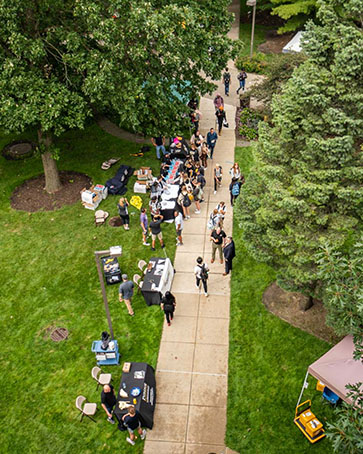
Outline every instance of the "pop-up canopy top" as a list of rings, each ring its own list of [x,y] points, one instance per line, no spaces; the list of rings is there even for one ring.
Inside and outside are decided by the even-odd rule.
[[[307,372],[309,373],[324,384],[342,399],[349,403],[351,401],[347,396],[346,384],[354,384],[359,382],[363,382],[363,363],[353,359],[354,345],[352,336],[347,336],[320,358],[310,365]]]

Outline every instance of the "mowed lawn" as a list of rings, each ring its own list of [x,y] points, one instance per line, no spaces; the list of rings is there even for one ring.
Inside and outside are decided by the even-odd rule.
[[[83,208],[80,202],[53,212],[30,213],[12,210],[9,201],[12,191],[26,179],[42,173],[41,157],[33,157],[24,161],[7,161],[0,156],[0,172],[1,184],[0,201],[1,325],[2,345],[1,350],[0,453],[74,453],[81,454],[142,452],[143,444],[139,439],[133,448],[125,442],[126,434],[108,423],[100,406],[96,416],[97,424],[85,418],[81,424],[74,400],[80,393],[93,402],[100,403],[100,388],[96,392],[96,383],[91,377],[91,369],[96,363],[91,349],[92,341],[99,339],[102,331],[108,329],[93,252],[120,244],[123,248],[123,255],[119,260],[122,271],[131,276],[139,271],[137,267],[138,260],[165,255],[158,244],[155,253],[143,245],[138,210],[131,208],[130,231],[104,226],[96,228],[94,224],[94,212]],[[114,174],[121,162],[136,167],[151,165],[156,176],[159,168],[154,149],[143,158],[131,157],[141,146],[120,140],[105,133],[94,123],[83,130],[65,133],[57,142],[60,152],[59,169],[78,171],[88,174],[94,182],[102,184]],[[123,361],[144,361],[156,366],[163,317],[159,307],[147,307],[140,293],[134,297],[135,318],[131,318],[127,313],[125,306],[118,301],[118,286],[112,286],[107,289],[115,335],[121,352],[121,365],[104,368],[114,376],[114,386],[118,389]],[[68,340],[56,344],[45,335],[50,326],[66,327],[70,332]],[[167,255],[173,259],[175,252],[175,238],[174,225],[163,225]],[[109,196],[99,207],[117,216],[118,196]],[[12,140],[26,137],[35,140],[35,133],[29,132],[20,136],[0,135],[0,149]],[[100,169],[101,163],[109,157],[122,157],[121,161],[106,172]],[[131,197],[135,176],[129,182],[127,195]]]
[[[325,454],[332,453],[332,447],[329,441],[325,439],[312,446],[293,422],[295,408],[308,366],[331,348],[328,344],[290,325],[268,312],[262,303],[262,295],[267,286],[274,280],[275,272],[265,264],[259,263],[249,256],[240,237],[240,228],[235,217],[234,226],[234,237],[236,244],[237,256],[234,261],[231,288],[231,304],[227,433],[227,446],[242,454]],[[315,391],[316,380],[311,379],[309,387],[304,393],[303,399],[312,398],[312,410],[323,423],[332,418],[332,409],[321,401],[321,393]],[[243,174],[247,175],[253,160],[252,148],[236,148],[236,161],[240,164]]]

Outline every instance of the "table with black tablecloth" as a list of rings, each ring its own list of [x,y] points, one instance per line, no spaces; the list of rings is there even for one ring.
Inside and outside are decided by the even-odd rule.
[[[130,402],[139,413],[142,427],[153,429],[153,417],[156,401],[156,392],[155,371],[151,366],[146,363],[131,362],[130,372],[122,374],[120,385],[118,392],[116,405],[113,413],[119,421],[121,430],[123,430],[122,420],[122,416],[126,414],[128,410],[126,409],[121,410],[119,406],[119,402]],[[131,396],[131,390],[135,387],[141,388],[141,392],[139,396],[135,397]],[[119,392],[123,389],[128,395],[128,397],[121,397]],[[135,372],[137,372],[144,377],[141,378],[135,378]],[[136,399],[136,403],[134,403],[134,399]]]
[[[152,257],[149,262],[152,266],[151,270],[146,272],[143,278],[143,284],[141,288],[141,291],[148,306],[155,305],[159,305],[166,291],[170,291],[171,286],[174,275],[174,269],[169,258]]]

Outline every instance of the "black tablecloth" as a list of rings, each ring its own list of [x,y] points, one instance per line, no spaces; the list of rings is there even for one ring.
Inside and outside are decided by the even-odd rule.
[[[118,392],[116,405],[114,410],[114,414],[122,426],[122,416],[127,413],[127,409],[121,410],[119,407],[119,401],[129,401],[130,405],[134,405],[135,409],[139,412],[142,426],[151,429],[153,428],[153,417],[156,401],[156,391],[155,372],[153,368],[146,363],[141,363],[133,362],[131,365],[130,372],[122,374],[120,385]],[[141,394],[137,397],[131,396],[131,390],[135,387],[141,388]],[[144,372],[144,378],[139,379],[134,377],[134,373],[138,371]],[[123,389],[129,396],[124,398],[120,397],[120,390]],[[136,404],[132,403],[134,399],[138,400]]]
[[[143,279],[143,284],[141,290],[147,305],[159,305],[161,301],[162,296],[159,291],[152,289],[152,284],[155,284],[155,288],[159,286],[162,275],[155,275],[157,264],[162,262],[165,263],[165,258],[152,257],[149,262],[149,263],[154,261],[155,265],[150,272],[146,272]]]

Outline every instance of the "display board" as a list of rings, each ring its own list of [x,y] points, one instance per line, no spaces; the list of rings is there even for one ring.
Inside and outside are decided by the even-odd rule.
[[[121,282],[121,271],[117,258],[115,257],[106,256],[101,258],[102,268],[106,282],[107,285],[112,285],[117,284]]]

